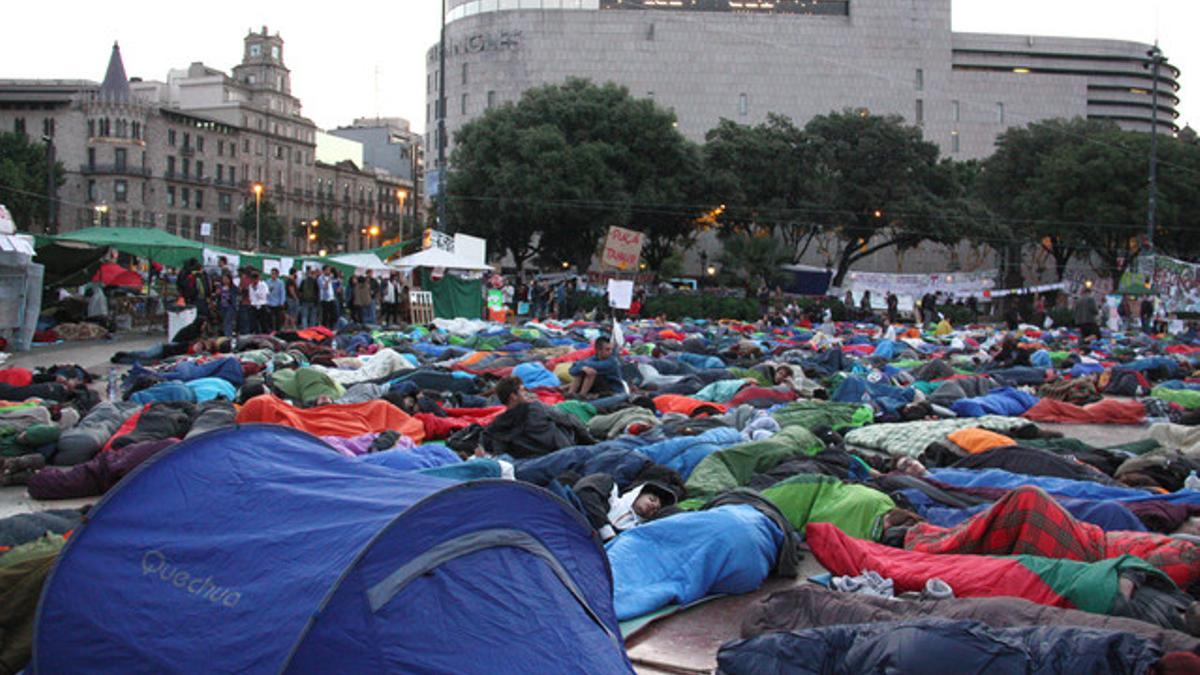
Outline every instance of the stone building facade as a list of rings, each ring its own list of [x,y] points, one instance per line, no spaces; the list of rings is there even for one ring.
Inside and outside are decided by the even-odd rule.
[[[264,28],[245,37],[243,60],[229,75],[200,63],[170,73],[165,82],[128,79],[115,44],[102,84],[79,80],[0,80],[0,131],[22,131],[35,140],[48,140],[67,173],[57,193],[57,221],[51,228],[63,232],[93,225],[156,227],[187,238],[240,248],[254,248],[254,235],[236,226],[243,207],[254,204],[253,185],[262,185],[264,200],[271,200],[286,230],[288,249],[308,251],[305,225],[317,219],[339,231],[342,250],[357,250],[397,236],[401,222],[397,192],[412,194],[412,179],[352,165],[325,165],[315,158],[316,125],[302,115],[300,101],[290,93],[290,73],[283,62],[283,39]],[[202,222],[212,225],[209,236],[202,235]],[[379,236],[363,234],[378,225]]]
[[[759,3],[724,0],[449,0],[445,63],[445,139],[439,139],[440,52],[436,44],[427,51],[426,147],[435,170],[441,141],[449,159],[455,131],[493,106],[517,101],[525,90],[575,77],[624,85],[634,97],[649,98],[674,111],[681,133],[698,143],[723,118],[746,124],[764,123],[770,113],[784,114],[802,125],[815,116],[846,109],[901,117],[922,128],[925,138],[939,145],[945,156],[963,160],[990,156],[997,136],[1008,128],[1050,118],[1110,119],[1129,129],[1148,131],[1151,125],[1151,93],[1155,83],[1148,66],[1150,45],[1122,41],[958,33],[951,31],[951,0],[779,0]],[[965,247],[950,251],[925,247],[902,255],[884,251],[857,266],[872,271],[973,269],[994,264],[990,253]],[[1163,66],[1157,83],[1160,132],[1177,132],[1178,69]],[[802,262],[824,266],[831,252],[814,247]],[[698,251],[692,251],[692,268],[697,269]]]

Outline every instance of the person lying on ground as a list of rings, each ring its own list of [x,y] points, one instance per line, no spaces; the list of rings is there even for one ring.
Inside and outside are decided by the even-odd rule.
[[[568,388],[568,394],[586,396],[593,394],[605,394],[626,393],[626,387],[621,375],[620,363],[609,338],[600,336],[593,343],[594,357],[577,362],[571,366],[569,373],[573,378]]]
[[[576,482],[572,488],[582,505],[584,514],[592,526],[605,542],[621,533],[654,518],[665,507],[673,506],[677,500],[677,495],[665,485],[656,481],[650,481],[635,486],[621,494],[612,475],[599,473],[587,476]]]
[[[506,454],[516,459],[521,459],[545,455],[562,448],[578,445],[591,445],[596,442],[577,417],[532,399],[520,379],[513,375],[500,379],[495,388],[496,396],[506,409],[484,430],[482,444],[486,451],[495,456]]]

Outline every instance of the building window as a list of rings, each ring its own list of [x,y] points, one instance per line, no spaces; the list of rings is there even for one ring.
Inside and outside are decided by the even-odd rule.
[[[917,125],[923,125],[924,121],[924,103],[923,99],[917,99],[915,105],[915,121]]]
[[[427,74],[427,94],[431,94],[433,89],[433,77],[432,73]]]
[[[224,165],[220,164],[217,164],[217,172],[216,179],[217,183],[221,183],[224,178]]]
[[[923,91],[924,87],[924,73],[923,69],[916,69],[915,74],[915,87],[916,91]]]
[[[204,162],[197,159],[196,164],[196,176],[199,180],[204,178]]]
[[[187,179],[190,176],[191,162],[190,158],[182,158],[182,176]]]
[[[204,137],[197,134],[196,141],[196,146],[197,152],[202,153],[204,152]]]
[[[745,92],[739,95],[738,110],[740,116],[748,116],[748,96]]]
[[[176,158],[173,156],[167,156],[167,176],[172,178],[175,174],[176,166]]]
[[[141,139],[142,132],[141,127],[141,123],[137,122],[132,122],[132,137],[136,139]]]
[[[996,105],[996,115],[998,124],[1005,124],[1005,106],[1003,102],[998,102]]]
[[[95,180],[88,180],[87,185],[87,198],[89,202],[95,202],[97,198],[97,189]]]
[[[189,133],[183,133],[183,148],[186,150],[191,148],[191,138]]]
[[[960,135],[957,130],[952,132],[952,149],[951,147],[952,153],[960,153]]]
[[[217,152],[218,156],[224,156],[224,141],[218,140]]]
[[[195,207],[198,211],[203,209],[203,198],[204,194],[202,190],[198,189],[195,192]]]
[[[229,166],[229,183],[232,184],[236,183],[235,166]]]
[[[185,208],[190,207],[190,189],[185,187],[181,188],[180,199],[180,205]]]
[[[176,146],[176,132],[173,128],[168,131],[168,145],[172,146]]]
[[[243,140],[243,152],[245,153],[249,153],[250,151],[250,141],[248,138]]]
[[[427,124],[431,121],[432,117],[431,116],[431,105],[427,103],[426,108],[426,120]]]
[[[25,119],[22,117],[18,117],[14,119],[14,133],[25,134],[26,132],[26,128]]]
[[[467,86],[469,77],[469,63],[462,63],[462,84]]]
[[[249,56],[255,58],[261,56],[261,44],[251,44],[249,47]]]
[[[87,162],[89,170],[95,170],[96,161],[95,163],[96,153],[95,148],[87,148]]]
[[[461,99],[461,109],[460,111],[463,115],[467,114],[468,102],[468,94],[462,94]]]
[[[232,211],[231,198],[229,194],[219,194],[218,201],[219,211],[223,213],[228,213]]]
[[[174,207],[176,203],[176,191],[174,186],[167,186],[166,191],[166,201],[168,207]]]
[[[55,133],[55,122],[54,118],[45,118],[43,121],[43,135],[49,137],[53,137]]]
[[[116,148],[114,151],[114,156],[115,170],[120,171],[125,171],[127,163],[127,150],[124,148]]]
[[[166,225],[168,233],[173,234],[177,234],[177,219],[176,214],[168,214],[166,220]]]
[[[127,184],[125,180],[116,180],[114,184],[114,197],[116,202],[127,202]]]
[[[960,101],[956,100],[952,101],[953,115],[955,122],[961,122],[961,108]]]
[[[272,45],[271,50],[272,58],[276,60],[280,60],[280,47],[277,45]]]
[[[87,123],[88,135],[89,138],[92,138],[96,136],[96,123],[94,119],[88,119]]]
[[[493,90],[487,92],[487,108],[490,109],[494,108],[496,104],[496,92]]]

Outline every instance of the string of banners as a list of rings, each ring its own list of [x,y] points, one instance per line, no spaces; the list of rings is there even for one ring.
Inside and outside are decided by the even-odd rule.
[[[952,296],[958,298],[976,297],[986,299],[992,299],[1011,296],[1019,296],[1063,290],[1068,290],[1068,285],[1065,281],[1052,284],[1047,284],[1038,286],[1007,289],[976,291],[959,291],[950,293]]]

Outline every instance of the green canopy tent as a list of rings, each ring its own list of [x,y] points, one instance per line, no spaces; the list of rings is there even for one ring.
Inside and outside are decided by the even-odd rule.
[[[70,244],[84,244],[89,246],[113,248],[119,252],[148,259],[166,266],[179,267],[190,258],[200,259],[203,248],[202,244],[157,229],[141,228],[92,227],[56,236],[36,236],[35,245],[39,250],[63,242],[69,248],[79,248]]]

